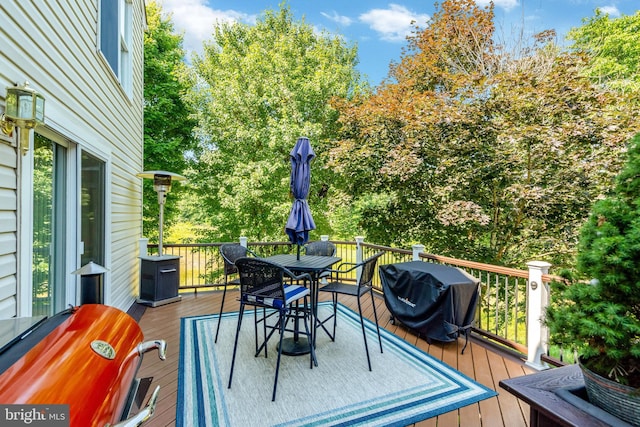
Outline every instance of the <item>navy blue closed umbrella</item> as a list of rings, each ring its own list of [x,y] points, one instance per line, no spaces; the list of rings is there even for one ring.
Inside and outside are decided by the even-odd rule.
[[[310,163],[315,155],[308,138],[300,137],[290,153],[291,169],[290,186],[290,190],[294,200],[286,226],[285,230],[291,242],[298,245],[297,256],[299,260],[300,246],[305,244],[309,238],[309,231],[316,228],[314,221],[311,214],[307,200],[310,186]]]

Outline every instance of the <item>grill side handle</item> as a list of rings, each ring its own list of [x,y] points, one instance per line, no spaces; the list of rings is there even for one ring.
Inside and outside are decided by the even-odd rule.
[[[155,410],[160,387],[157,386],[148,401],[146,406],[134,415],[114,425],[108,424],[104,427],[135,427],[140,426],[151,418]],[[123,412],[123,418],[129,417],[132,407],[141,407],[141,401],[146,393],[152,378],[139,379],[137,377],[127,398],[127,403]],[[141,358],[146,353],[157,349],[159,358],[164,361],[166,358],[166,351],[167,345],[165,340],[158,339],[142,342],[137,347],[137,351]]]
[[[138,344],[138,351],[141,356],[146,353],[155,349],[158,349],[158,355],[161,360],[166,360],[166,351],[167,345],[165,340],[152,340],[148,341]]]
[[[160,388],[160,386],[157,386],[148,401],[144,409],[143,409],[134,416],[126,420],[113,425],[108,424],[104,427],[136,427],[140,426],[151,418],[155,411],[156,406]]]

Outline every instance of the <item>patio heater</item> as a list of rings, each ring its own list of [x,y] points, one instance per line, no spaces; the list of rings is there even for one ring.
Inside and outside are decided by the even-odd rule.
[[[157,193],[159,208],[158,253],[154,256],[140,255],[141,263],[140,296],[137,302],[154,307],[181,300],[178,294],[179,280],[180,256],[165,255],[163,248],[163,236],[164,208],[167,194],[170,192],[172,183],[187,180],[182,175],[165,171],[145,171],[135,176],[145,179],[153,179],[154,189]]]

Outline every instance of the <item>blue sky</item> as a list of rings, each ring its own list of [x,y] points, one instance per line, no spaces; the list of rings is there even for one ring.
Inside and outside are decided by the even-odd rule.
[[[390,1],[368,0],[290,0],[287,2],[297,20],[304,17],[305,21],[316,29],[341,34],[348,42],[357,44],[360,63],[358,69],[367,76],[372,85],[377,85],[387,74],[390,61],[399,61],[402,49],[406,44],[405,37],[411,29],[410,22],[414,21],[425,26],[435,10],[433,0],[394,0]],[[580,26],[583,18],[593,16],[595,8],[599,8],[613,17],[634,14],[640,7],[640,0],[494,0],[495,8],[497,36],[504,41],[514,40],[521,29],[528,35],[548,29],[555,29],[558,35],[558,42],[562,44],[565,35],[570,28]],[[277,10],[282,0],[158,0],[164,11],[171,14],[176,31],[184,33],[184,47],[189,51],[201,52],[202,41],[211,39],[213,25],[217,20],[253,23],[265,9]],[[480,5],[486,5],[491,0],[475,0]]]

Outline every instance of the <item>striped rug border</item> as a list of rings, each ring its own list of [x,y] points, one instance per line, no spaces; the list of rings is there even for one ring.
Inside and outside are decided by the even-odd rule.
[[[357,404],[342,408],[338,411],[322,412],[274,426],[351,426],[355,425],[372,426],[394,426],[401,427],[434,417],[497,395],[495,391],[481,384],[393,334],[382,328],[380,329],[384,352],[393,352],[415,368],[434,376],[434,382],[440,385],[437,389],[430,389],[430,384],[413,389],[408,389],[394,395],[388,395],[383,399],[364,400]],[[203,396],[208,395],[224,400],[225,380],[229,374],[215,375],[209,369],[207,385],[194,380],[188,387],[193,389],[191,411],[189,411],[185,399],[185,349],[189,346],[189,354],[194,355],[192,363],[194,371],[192,378],[200,378],[204,368],[203,364],[201,336],[198,332],[198,325],[218,318],[218,314],[185,317],[181,319],[180,352],[178,379],[178,399],[176,409],[176,427],[192,426],[211,426],[230,425],[228,414],[217,413],[215,405],[207,405]],[[339,323],[346,322],[351,327],[360,328],[359,314],[339,303],[338,308],[340,318]],[[370,344],[370,351],[377,349],[377,340],[375,324],[365,318],[365,327]],[[236,317],[238,312],[223,313],[222,317]]]

